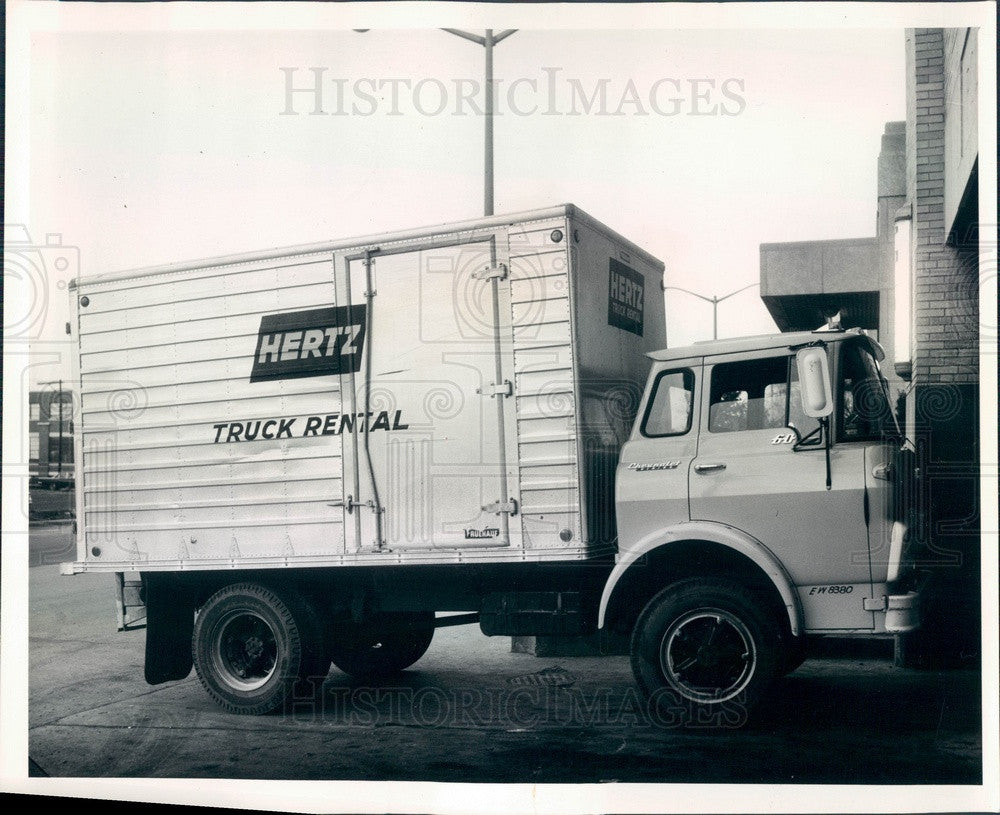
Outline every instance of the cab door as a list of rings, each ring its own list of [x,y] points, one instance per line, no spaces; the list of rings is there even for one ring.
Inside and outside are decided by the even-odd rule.
[[[692,359],[662,364],[652,372],[643,405],[631,438],[622,449],[616,477],[617,522],[620,542],[634,543],[667,526],[689,519],[687,484],[689,468],[698,451],[698,428],[700,413],[701,359]]]
[[[692,519],[724,523],[752,536],[780,559],[800,592],[808,630],[870,630],[874,616],[864,609],[864,598],[872,595],[865,508],[864,448],[837,444],[831,451],[831,489],[827,490],[825,450],[816,422],[802,413],[794,357],[788,349],[707,358],[702,401],[702,424],[697,453],[689,477]]]
[[[837,409],[837,444],[860,457],[864,482],[863,502],[867,526],[869,552],[873,584],[886,581],[891,549],[892,528],[894,523],[893,488],[896,479],[902,477],[902,473],[893,472],[898,445],[893,442],[899,435],[877,363],[878,348],[862,338],[841,343],[837,367],[839,383]]]

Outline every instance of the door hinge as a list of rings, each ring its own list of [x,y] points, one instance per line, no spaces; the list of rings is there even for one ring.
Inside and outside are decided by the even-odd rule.
[[[879,612],[888,610],[888,599],[885,595],[878,597],[868,597],[863,599],[863,609],[867,611]]]
[[[492,503],[481,507],[482,511],[498,515],[504,513],[511,515],[516,515],[518,511],[518,504],[516,499],[510,499],[505,503],[498,501]]]
[[[492,383],[488,385],[477,388],[476,393],[481,395],[493,397],[500,396],[508,397],[512,395],[513,391],[512,382],[505,380],[499,384]]]
[[[502,280],[506,278],[508,274],[508,268],[505,264],[500,263],[486,266],[472,273],[472,278],[480,280],[489,280],[493,279]]]

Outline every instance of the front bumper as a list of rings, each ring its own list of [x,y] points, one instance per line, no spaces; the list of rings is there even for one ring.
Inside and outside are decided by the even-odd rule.
[[[875,586],[874,596],[864,599],[864,610],[875,612],[875,633],[902,634],[911,632],[919,628],[921,623],[921,598],[924,583],[912,580],[903,585],[890,586],[879,584]]]
[[[920,625],[920,593],[916,591],[910,591],[903,594],[886,596],[885,625],[885,633],[904,634],[916,630]]]

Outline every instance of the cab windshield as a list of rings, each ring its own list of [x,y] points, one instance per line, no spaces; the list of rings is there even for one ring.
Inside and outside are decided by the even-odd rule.
[[[885,382],[882,378],[876,358],[862,342],[850,342],[842,345],[840,372],[838,441],[866,441],[897,437],[899,433],[889,402]]]

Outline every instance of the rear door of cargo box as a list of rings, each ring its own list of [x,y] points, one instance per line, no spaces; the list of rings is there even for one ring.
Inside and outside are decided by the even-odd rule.
[[[413,243],[346,252],[336,257],[338,300],[364,315],[365,348],[358,366],[341,374],[346,424],[342,423],[347,536],[356,551],[404,552],[408,550],[504,549],[520,547],[519,525],[509,522],[516,512],[513,431],[510,360],[509,282],[505,276],[506,232],[440,236]]]

